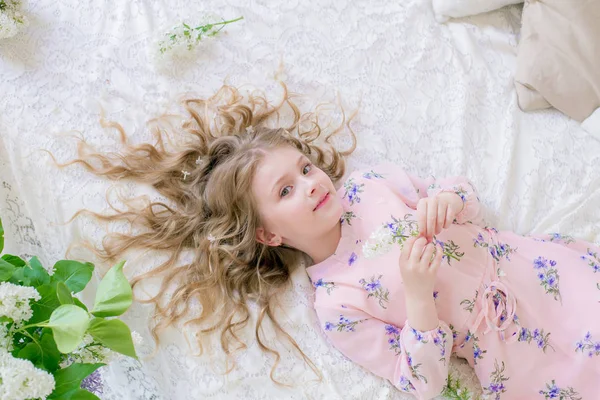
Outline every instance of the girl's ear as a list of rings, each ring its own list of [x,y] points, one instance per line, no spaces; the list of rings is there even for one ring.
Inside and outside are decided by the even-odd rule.
[[[256,228],[256,240],[260,243],[270,246],[276,247],[282,245],[282,240],[280,236],[267,231],[263,228]]]

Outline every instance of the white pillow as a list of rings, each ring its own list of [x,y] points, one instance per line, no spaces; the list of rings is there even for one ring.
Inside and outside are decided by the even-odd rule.
[[[432,0],[433,10],[437,21],[441,23],[446,21],[450,18],[456,18],[474,15],[498,9],[508,5],[523,3],[523,0]]]

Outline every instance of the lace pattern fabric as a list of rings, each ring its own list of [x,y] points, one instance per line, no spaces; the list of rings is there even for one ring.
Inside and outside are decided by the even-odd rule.
[[[29,5],[30,27],[17,37],[0,42],[0,213],[7,233],[6,252],[38,256],[47,263],[63,258],[70,243],[83,236],[101,240],[105,227],[84,218],[66,226],[59,225],[81,207],[106,210],[105,193],[110,183],[95,178],[76,165],[59,172],[39,148],[51,150],[61,162],[75,156],[75,141],[60,133],[78,129],[90,143],[107,150],[119,148],[116,132],[102,129],[98,123],[101,105],[108,118],[121,122],[136,142],[152,139],[142,123],[160,112],[183,91],[209,95],[227,79],[233,86],[249,83],[277,96],[280,92],[273,77],[283,60],[285,81],[294,92],[304,93],[307,106],[335,99],[336,89],[349,109],[361,102],[360,114],[353,126],[359,137],[358,151],[350,158],[350,170],[389,160],[420,176],[465,175],[478,187],[490,221],[498,227],[521,233],[559,231],[592,241],[600,239],[599,222],[600,180],[597,174],[600,141],[582,130],[579,125],[554,110],[525,114],[518,110],[512,81],[520,21],[521,6],[512,6],[490,13],[438,25],[434,19],[429,0],[414,0],[383,4],[364,1],[319,1],[223,0],[217,3],[173,1],[77,2],[42,0]],[[139,363],[126,359],[104,370],[104,399],[271,399],[410,398],[394,390],[391,385],[350,362],[328,344],[317,325],[312,306],[312,289],[303,270],[299,269],[293,274],[293,288],[282,301],[287,313],[282,323],[325,376],[320,384],[285,348],[277,377],[296,386],[290,389],[276,386],[269,380],[270,361],[251,340],[248,351],[237,357],[239,368],[226,377],[219,373],[222,362],[218,355],[195,358],[176,329],[164,334],[164,345],[155,357]],[[158,32],[185,18],[214,13],[228,19],[243,15],[244,22],[229,26],[224,35],[204,44],[193,63],[181,63],[161,72],[155,70],[147,51]],[[123,319],[146,338],[143,356],[153,352],[147,328],[148,309],[135,304]],[[455,359],[451,370],[469,387],[477,391],[477,379],[465,363]],[[131,276],[152,266],[157,260],[142,262],[133,254],[125,272]],[[128,194],[146,193],[148,189],[123,181],[120,188]]]

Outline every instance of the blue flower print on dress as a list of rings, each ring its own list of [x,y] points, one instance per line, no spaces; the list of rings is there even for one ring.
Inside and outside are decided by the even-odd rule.
[[[500,367],[497,360],[495,358],[494,363],[495,368],[490,377],[490,383],[487,387],[483,387],[484,394],[495,400],[501,400],[501,394],[506,392],[506,387],[503,383],[509,380],[509,378],[504,376],[505,365],[503,361]]]
[[[600,341],[595,343],[592,339],[592,336],[590,332],[587,333],[582,341],[577,342],[576,347],[576,352],[580,351],[583,353],[587,353],[589,357],[597,356],[600,355]]]
[[[403,219],[399,219],[391,215],[391,221],[383,223],[379,228],[372,232],[368,240],[363,246],[363,255],[367,258],[373,258],[387,253],[392,250],[394,244],[400,245],[400,249],[402,249],[405,241],[412,236],[418,236],[419,232],[417,220],[411,219],[412,214],[406,214]]]
[[[344,183],[345,195],[344,193],[343,199],[348,198],[350,205],[354,205],[354,203],[360,203],[361,200],[359,194],[363,192],[364,184],[357,184],[354,182],[354,178],[350,178],[349,180]]]
[[[571,387],[567,387],[566,389],[561,388],[556,385],[556,381],[553,379],[550,383],[546,383],[546,387],[545,390],[540,390],[538,394],[545,395],[544,399],[549,399],[572,400],[582,400],[578,393]]]
[[[391,215],[391,221],[384,224],[390,231],[393,241],[398,244],[402,246],[407,239],[412,236],[418,236],[419,232],[418,223],[415,219],[412,219],[413,215],[411,214],[406,214],[403,219],[399,219]]]
[[[582,256],[581,257],[582,260],[586,261],[591,268],[594,273],[600,272],[600,257],[599,257],[597,252],[592,252],[588,247],[586,255]]]
[[[340,314],[340,317],[337,323],[325,322],[324,330],[331,331],[335,329],[339,332],[355,332],[355,327],[360,323],[365,320],[360,320],[352,321]]]
[[[483,350],[480,348],[478,343],[479,339],[476,335],[469,330],[466,335],[465,338],[464,342],[462,343],[460,347],[463,348],[467,343],[472,342],[473,350],[473,352],[474,364],[477,365],[477,360],[479,359],[483,359],[483,355],[488,352],[486,351],[488,350]]]
[[[443,254],[442,260],[445,260],[450,266],[452,260],[460,261],[462,257],[463,257],[465,253],[459,251],[460,247],[451,240],[445,242],[438,240],[434,235],[434,241],[443,248]]]
[[[435,335],[434,336],[433,341],[434,345],[435,345],[440,348],[440,350],[441,358],[438,360],[446,363],[447,359],[446,354],[446,345],[447,341],[446,336],[447,336],[446,332],[442,329],[438,328]]]
[[[413,364],[413,360],[411,355],[408,351],[406,354],[406,359],[413,378],[422,381],[427,384],[427,378],[421,374],[420,375],[419,369],[421,365],[421,363],[417,364]]]
[[[555,300],[562,302],[559,286],[559,275],[557,269],[553,268],[558,264],[553,260],[548,260],[541,256],[534,259],[533,266],[537,273],[538,278],[540,281],[540,286],[544,287],[546,293],[552,295]]]
[[[555,351],[554,347],[549,343],[549,339],[550,333],[545,333],[543,329],[536,329],[532,330],[522,327],[518,333],[518,342],[526,342],[530,345],[532,341],[537,344],[537,347],[541,349],[545,353],[548,347]]]
[[[486,240],[480,232],[477,237],[478,238],[473,239],[474,243],[474,247],[488,248],[490,254],[498,263],[503,256],[510,262],[510,255],[518,250],[513,248],[509,244],[503,243],[497,243],[497,244],[486,241]],[[498,231],[492,228],[491,230],[496,232]]]
[[[420,343],[424,344],[428,343],[428,342],[423,335],[422,332],[419,331],[413,328],[411,328],[411,331],[413,335],[415,340]]]
[[[454,193],[455,193],[460,197],[464,204],[465,203],[467,202],[468,191],[466,190],[461,186],[454,186]]]
[[[315,288],[316,289],[320,287],[326,289],[327,293],[327,294],[331,294],[331,291],[336,288],[336,286],[334,282],[327,282],[320,278],[313,284]]]
[[[416,390],[412,383],[411,383],[409,379],[402,375],[398,383],[398,387],[403,391],[407,392],[411,392]]]
[[[575,240],[572,236],[568,235],[564,235],[559,233],[551,233],[549,234],[550,238],[550,242],[553,242],[558,243],[562,242],[565,244],[569,244],[575,242]]]
[[[475,294],[475,295],[472,300],[470,299],[463,299],[460,303],[463,307],[463,309],[471,313],[472,313],[478,296],[478,292],[476,289]]]
[[[401,353],[400,335],[401,331],[395,326],[390,324],[386,324],[385,327],[386,335],[390,336],[388,340],[388,344],[391,345],[389,349],[394,351],[396,355],[400,355]]]
[[[449,324],[449,328],[451,329],[453,337],[453,341],[456,341],[457,337],[458,339],[459,332],[455,330],[455,327],[451,324]]]
[[[344,222],[351,226],[351,223],[352,219],[356,218],[357,216],[354,212],[350,211],[347,211],[346,213],[345,211],[340,220],[343,225]]]
[[[384,176],[375,172],[372,170],[369,172],[367,172],[363,174],[363,177],[367,179],[377,178],[382,179],[384,178]]]
[[[364,278],[359,280],[359,282],[362,286],[364,290],[368,292],[367,298],[375,297],[378,301],[380,306],[385,309],[387,308],[385,304],[389,302],[389,290],[383,287],[380,282],[382,275],[379,275],[379,277],[372,276],[369,281],[365,280]]]
[[[348,260],[348,265],[351,266],[355,263],[358,258],[357,254],[353,252],[352,252]]]

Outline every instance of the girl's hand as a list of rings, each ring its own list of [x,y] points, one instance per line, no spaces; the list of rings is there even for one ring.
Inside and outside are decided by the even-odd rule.
[[[424,237],[415,238],[411,237],[405,243],[400,256],[399,264],[404,284],[407,299],[429,300],[433,300],[433,294],[437,271],[442,262],[443,250],[433,243],[428,243]]]
[[[420,235],[424,236],[430,243],[435,235],[439,234],[444,229],[448,228],[452,223],[457,215],[462,211],[464,204],[460,196],[452,192],[442,192],[432,198],[424,198],[420,199],[417,205],[417,218]]]

